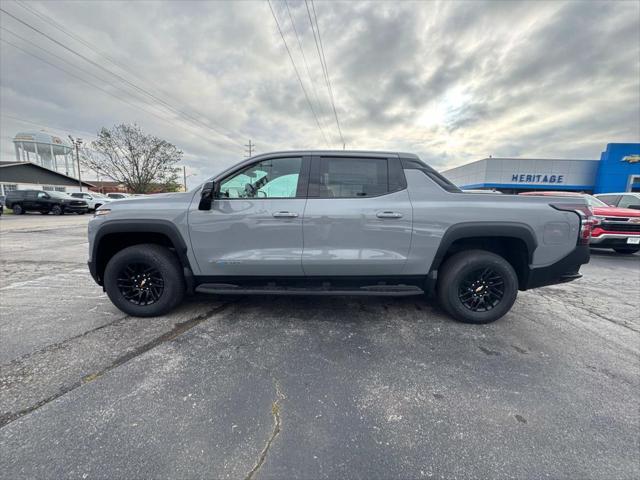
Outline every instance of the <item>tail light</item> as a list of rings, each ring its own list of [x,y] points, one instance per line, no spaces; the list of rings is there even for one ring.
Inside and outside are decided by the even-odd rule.
[[[557,210],[574,212],[580,217],[580,230],[578,238],[578,245],[588,245],[590,240],[592,229],[598,222],[589,206],[585,204],[573,204],[557,203],[549,205]]]

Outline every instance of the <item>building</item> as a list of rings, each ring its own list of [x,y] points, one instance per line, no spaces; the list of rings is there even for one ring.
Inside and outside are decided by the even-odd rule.
[[[600,193],[624,191],[640,191],[640,143],[609,143],[599,160],[537,159],[507,158],[487,158],[441,172],[442,174],[462,189],[493,189],[507,193],[517,193],[525,191],[546,190],[557,190],[593,193]]]
[[[69,176],[30,162],[4,161],[0,163],[0,195],[6,195],[10,190],[35,189],[49,191],[72,192],[80,191],[80,186],[78,180]],[[82,182],[83,191],[94,188],[93,183]]]
[[[13,139],[16,155],[16,162],[30,162],[56,172],[72,177],[77,177],[76,165],[71,144],[64,139],[48,133],[44,131],[20,132]]]
[[[105,194],[110,193],[131,193],[127,187],[123,184],[119,182],[111,181],[92,181],[93,186],[92,190],[101,193]]]

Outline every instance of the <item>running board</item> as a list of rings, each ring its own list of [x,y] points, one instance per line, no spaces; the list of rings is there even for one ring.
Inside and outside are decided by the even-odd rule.
[[[423,290],[417,286],[403,285],[379,285],[365,286],[357,288],[333,288],[329,286],[307,287],[291,287],[270,285],[246,287],[232,284],[212,283],[204,283],[197,286],[194,290],[198,293],[212,294],[259,295],[329,295],[333,296],[337,295],[352,296],[394,296],[398,297],[424,294]]]

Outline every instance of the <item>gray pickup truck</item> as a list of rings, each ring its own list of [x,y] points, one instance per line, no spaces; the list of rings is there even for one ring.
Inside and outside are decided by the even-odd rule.
[[[100,207],[89,225],[89,270],[118,308],[133,316],[157,316],[170,311],[189,293],[292,295],[371,295],[402,296],[434,293],[445,310],[454,318],[467,323],[490,323],[508,312],[516,299],[517,291],[579,279],[579,267],[589,261],[590,209],[580,198],[518,196],[464,193],[413,154],[360,151],[290,151],[260,155],[237,164],[190,192],[118,201]]]

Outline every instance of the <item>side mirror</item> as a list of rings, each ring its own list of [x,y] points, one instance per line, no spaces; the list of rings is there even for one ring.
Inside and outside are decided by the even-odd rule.
[[[216,195],[216,186],[215,182],[208,182],[203,185],[201,193],[201,197],[198,209],[201,210],[210,210],[211,208],[212,202]]]

